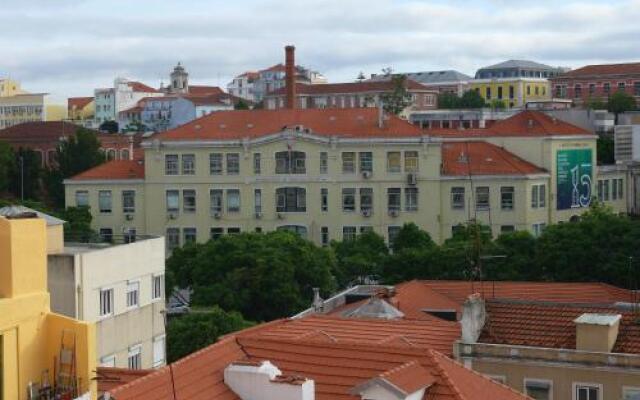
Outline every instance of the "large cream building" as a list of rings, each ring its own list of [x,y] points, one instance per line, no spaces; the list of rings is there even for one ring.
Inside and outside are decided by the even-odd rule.
[[[596,165],[596,136],[576,127],[536,112],[527,111],[483,129],[424,131],[394,116],[382,115],[375,109],[315,109],[311,110],[239,111],[219,112],[166,132],[157,134],[144,143],[144,161],[116,161],[95,168],[66,181],[66,202],[68,206],[87,205],[91,208],[94,227],[106,234],[134,228],[139,234],[165,234],[168,250],[189,241],[203,242],[220,235],[247,231],[294,230],[319,244],[352,237],[369,228],[391,240],[403,223],[414,222],[429,232],[435,241],[440,242],[451,236],[458,225],[474,218],[490,226],[494,235],[513,230],[527,230],[537,235],[549,224],[569,220],[586,209],[596,193],[598,179],[616,188],[616,197],[607,201],[616,211],[626,211],[625,173],[612,168],[602,175]]]
[[[0,79],[0,129],[2,129],[25,122],[44,121],[58,121],[66,118],[66,110],[64,106],[60,105],[51,104],[46,97],[47,93],[30,93],[22,90],[19,82],[11,79]]]

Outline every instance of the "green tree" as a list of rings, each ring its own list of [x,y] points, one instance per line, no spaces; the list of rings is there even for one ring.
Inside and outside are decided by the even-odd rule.
[[[407,79],[405,75],[398,75],[390,77],[393,85],[393,89],[391,93],[386,93],[381,96],[384,110],[389,113],[397,115],[401,113],[404,109],[410,105],[412,100],[411,94],[407,91]]]
[[[586,106],[588,109],[595,110],[606,110],[608,107],[607,103],[603,101],[599,98],[588,98],[586,102]]]
[[[117,122],[112,120],[107,120],[102,123],[99,127],[99,131],[104,131],[110,133],[117,133],[119,130],[119,126]]]
[[[104,154],[100,151],[101,145],[96,135],[93,131],[83,128],[78,128],[75,134],[61,143],[57,150],[56,157],[56,166],[48,170],[45,176],[45,182],[49,196],[53,204],[58,208],[64,208],[64,189],[63,180],[85,171],[104,162],[105,158]]]
[[[460,108],[468,109],[472,109],[481,108],[486,106],[485,101],[479,93],[478,91],[472,90],[468,90],[463,93],[460,99]]]
[[[92,216],[88,207],[69,207],[58,214],[58,217],[66,221],[64,228],[65,241],[72,242],[84,242],[96,240],[99,236],[91,227]]]
[[[11,179],[15,176],[16,162],[15,154],[11,146],[6,142],[0,140],[0,194],[8,192],[11,188]]]
[[[490,108],[494,110],[503,110],[506,108],[506,104],[504,100],[497,99],[493,99],[489,104]]]
[[[261,321],[290,316],[307,307],[311,301],[314,287],[320,288],[322,294],[327,295],[337,288],[332,274],[335,269],[335,259],[327,249],[320,248],[296,234],[284,231],[275,231],[264,234],[248,233],[229,235],[196,247],[194,255],[191,251],[175,252],[166,264],[179,287],[190,286],[193,290],[192,304],[202,306],[218,305],[226,310],[235,310],[252,320]]]
[[[410,222],[403,225],[398,234],[391,245],[391,247],[395,253],[405,250],[412,249],[425,250],[432,249],[435,245],[429,234],[425,231],[421,229],[414,223]]]
[[[250,108],[248,103],[243,99],[239,99],[234,105],[234,109],[237,110],[249,110]]]
[[[488,255],[483,261],[485,278],[493,280],[539,280],[541,275],[541,267],[536,261],[537,241],[535,237],[527,231],[516,231],[500,235],[495,241],[495,247],[490,251],[494,254]]]
[[[446,92],[438,94],[438,108],[443,109],[456,109],[461,108],[460,104],[461,100],[455,93]]]
[[[216,342],[221,336],[250,327],[253,323],[245,320],[239,312],[227,312],[216,306],[212,307],[200,309],[194,309],[188,314],[170,319],[167,325],[167,362],[173,362],[207,346]]]
[[[611,135],[600,135],[597,140],[597,164],[601,165],[615,164],[614,139]]]
[[[608,102],[607,107],[608,111],[614,113],[616,118],[616,123],[619,114],[627,111],[633,111],[636,107],[636,102],[634,97],[622,91],[618,91],[610,96]]]
[[[389,253],[383,237],[372,231],[368,231],[359,235],[353,240],[333,241],[331,245],[337,260],[337,269],[336,273],[338,281],[341,287],[356,282],[360,283],[365,282],[367,278],[377,276],[381,273],[385,260]]]

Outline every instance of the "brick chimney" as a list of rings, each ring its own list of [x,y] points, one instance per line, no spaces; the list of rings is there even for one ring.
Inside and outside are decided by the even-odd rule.
[[[297,98],[296,88],[295,65],[295,48],[292,44],[285,47],[285,63],[286,75],[285,79],[286,85],[286,108],[291,109],[295,109],[297,105],[296,96]]]

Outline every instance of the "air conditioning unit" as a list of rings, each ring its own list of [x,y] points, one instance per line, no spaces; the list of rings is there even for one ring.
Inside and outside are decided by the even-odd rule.
[[[417,183],[417,175],[414,173],[411,173],[407,174],[407,183],[408,185],[415,186]]]
[[[134,216],[131,214],[125,214],[125,218],[128,222],[129,221],[133,220]]]
[[[262,217],[262,213],[260,212],[256,212],[255,214],[255,218],[257,219],[261,219]]]
[[[398,217],[399,215],[399,210],[395,209],[391,210],[389,210],[388,214],[390,215],[388,216],[394,217]]]
[[[372,175],[372,172],[370,171],[363,171],[362,174],[363,178],[366,179],[370,179]]]
[[[214,216],[215,219],[220,219],[222,217],[222,213],[220,212],[215,212],[213,216]]]
[[[365,217],[369,217],[373,214],[372,213],[371,209],[363,209],[361,212],[362,216]]]
[[[177,213],[173,212],[169,212],[171,213],[168,213],[168,218],[172,220],[176,219],[177,217]]]

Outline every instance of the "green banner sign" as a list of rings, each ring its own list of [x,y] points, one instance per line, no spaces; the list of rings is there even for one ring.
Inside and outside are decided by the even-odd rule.
[[[592,194],[592,179],[593,174],[592,157],[592,149],[573,149],[571,150],[559,150],[557,153],[557,210],[586,207],[590,205]]]

